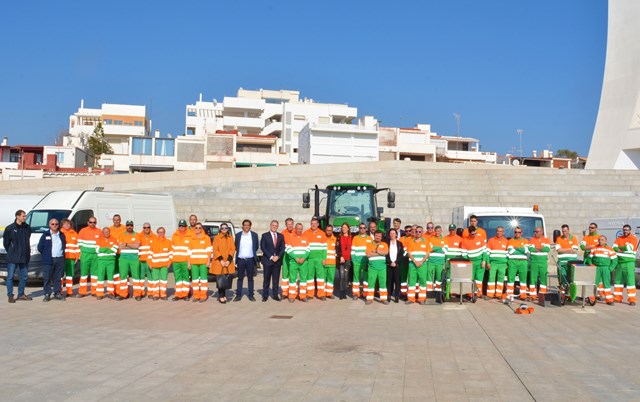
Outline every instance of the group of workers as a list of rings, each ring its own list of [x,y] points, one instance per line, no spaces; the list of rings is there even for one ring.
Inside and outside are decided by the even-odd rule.
[[[520,283],[518,297],[523,300],[536,300],[539,295],[547,292],[548,260],[552,242],[544,236],[543,228],[537,226],[531,239],[523,239],[521,227],[514,228],[513,238],[506,239],[504,227],[497,227],[494,237],[488,238],[486,231],[479,227],[477,217],[471,215],[468,227],[461,232],[452,224],[448,226],[449,235],[443,235],[441,226],[428,222],[425,229],[419,225],[409,225],[401,229],[401,220],[396,218],[387,233],[378,230],[377,222],[360,223],[356,235],[352,234],[349,224],[343,223],[337,231],[330,225],[322,229],[317,218],[312,218],[308,230],[291,218],[285,219],[285,230],[278,232],[279,224],[275,219],[259,241],[248,220],[243,221],[243,231],[232,237],[225,223],[212,241],[195,215],[179,222],[178,230],[168,239],[165,228],[159,227],[153,232],[150,223],[143,223],[141,232],[136,232],[132,220],[122,225],[120,215],[113,215],[113,225],[99,229],[95,217],[89,218],[86,226],[76,234],[69,219],[51,220],[38,245],[45,268],[44,301],[50,301],[52,289],[57,300],[73,296],[73,279],[76,263],[80,262],[80,283],[75,298],[91,295],[98,298],[168,300],[167,285],[169,266],[173,269],[175,281],[174,300],[206,301],[209,295],[208,274],[234,276],[237,268],[238,286],[234,301],[241,301],[244,276],[249,280],[248,298],[253,302],[253,270],[259,262],[257,251],[260,246],[264,271],[262,301],[287,299],[292,303],[296,300],[346,298],[349,289],[353,300],[364,299],[366,304],[373,303],[376,289],[382,304],[403,300],[408,304],[425,304],[429,292],[441,292],[452,260],[464,259],[471,263],[476,296],[483,299],[516,297],[516,276]],[[595,265],[598,290],[607,304],[621,303],[626,286],[628,305],[635,305],[635,255],[638,242],[629,225],[624,226],[623,233],[610,248],[605,236],[598,235],[596,223],[590,223],[588,232],[580,242],[565,224],[555,242],[560,272],[567,277],[571,277],[570,261],[577,259],[578,251],[583,250],[585,263]],[[13,235],[15,229],[11,225],[5,233],[4,244],[8,254],[14,253],[21,240]],[[228,281],[218,281],[218,301],[225,304]],[[24,211],[17,211],[14,226],[24,230]],[[9,302],[13,302],[13,269],[7,283]],[[31,300],[24,292],[21,270],[18,300]],[[615,270],[615,285],[612,293],[610,279]],[[489,278],[483,290],[486,270]]]

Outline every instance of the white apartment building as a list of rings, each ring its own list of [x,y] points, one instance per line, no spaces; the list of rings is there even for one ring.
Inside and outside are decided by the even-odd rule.
[[[462,163],[469,162],[496,164],[497,158],[497,153],[493,152],[482,152],[480,149],[480,143],[478,139],[468,137],[446,136],[433,135],[430,140],[436,147],[437,161],[446,162]]]
[[[358,125],[323,123],[309,123],[303,127],[299,135],[298,164],[317,164],[349,162],[379,161],[378,148],[378,121],[370,116],[364,116],[358,120]]]
[[[209,102],[203,101],[201,96],[195,104],[186,106],[185,137],[204,139],[206,135],[214,134],[218,131],[237,131],[240,136],[247,135],[273,136],[277,138],[277,153],[286,156],[278,160],[278,164],[298,163],[298,140],[301,130],[308,124],[328,124],[352,126],[352,122],[357,118],[357,108],[342,104],[319,103],[307,98],[300,99],[299,91],[287,90],[246,90],[240,87],[236,97],[224,97],[221,103],[216,100]]]
[[[427,124],[420,124],[413,128],[381,127],[379,130],[379,154],[380,160],[404,160],[427,161],[436,162],[436,146],[431,143],[431,136],[436,134],[431,132],[431,127]]]
[[[86,149],[88,137],[92,135],[98,123],[102,123],[105,138],[112,148],[115,154],[127,154],[129,150],[129,138],[149,137],[150,131],[150,126],[145,106],[113,104],[102,104],[100,109],[84,108],[84,100],[81,100],[80,109],[69,117],[69,136],[65,137],[64,144]]]

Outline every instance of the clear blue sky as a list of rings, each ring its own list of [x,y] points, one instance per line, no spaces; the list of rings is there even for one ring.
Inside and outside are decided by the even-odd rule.
[[[59,130],[68,128],[68,119],[84,98],[86,107],[99,107],[102,102],[148,105],[154,128],[176,135],[184,133],[185,105],[196,101],[200,92],[207,100],[235,95],[238,88],[292,89],[319,102],[344,103],[357,107],[359,115],[373,115],[386,126],[412,127],[417,123],[430,123],[433,131],[447,135],[456,134],[455,111],[461,114],[461,135],[480,138],[483,150],[504,153],[518,147],[517,129],[523,129],[523,147],[525,154],[551,146],[552,151],[565,147],[587,155],[599,104],[606,48],[607,8],[606,0],[555,0],[517,1],[511,0],[383,1],[232,1],[138,2],[120,0],[105,2],[13,2],[0,6],[0,136],[8,136],[10,144],[52,144]]]

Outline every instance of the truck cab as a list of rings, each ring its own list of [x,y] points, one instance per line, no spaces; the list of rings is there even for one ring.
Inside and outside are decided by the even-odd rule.
[[[537,205],[531,208],[523,207],[485,207],[463,206],[454,208],[452,215],[452,222],[458,226],[463,228],[469,226],[469,216],[476,215],[478,219],[478,226],[486,231],[489,238],[495,236],[495,231],[498,226],[502,226],[505,231],[505,237],[510,238],[514,237],[514,231],[515,227],[521,227],[523,231],[522,236],[527,239],[534,236],[534,229],[537,227],[543,227],[544,236],[549,237],[546,228],[544,217],[537,209]]]

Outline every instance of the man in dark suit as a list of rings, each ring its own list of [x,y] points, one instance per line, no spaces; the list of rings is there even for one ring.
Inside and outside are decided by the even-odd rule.
[[[270,293],[269,289],[270,281],[272,285],[273,299],[277,301],[281,300],[279,293],[279,280],[283,257],[285,252],[284,236],[280,233],[278,233],[279,223],[276,219],[270,223],[270,231],[263,233],[261,238],[260,245],[262,252],[263,278],[263,288],[262,301],[267,302]]]
[[[242,293],[244,278],[246,275],[248,282],[248,299],[255,303],[254,290],[254,273],[257,260],[257,252],[259,245],[257,232],[251,231],[252,222],[246,218],[242,223],[242,232],[237,233],[235,237],[236,255],[236,265],[238,278],[237,285],[236,295],[232,301],[237,302],[242,299]]]

